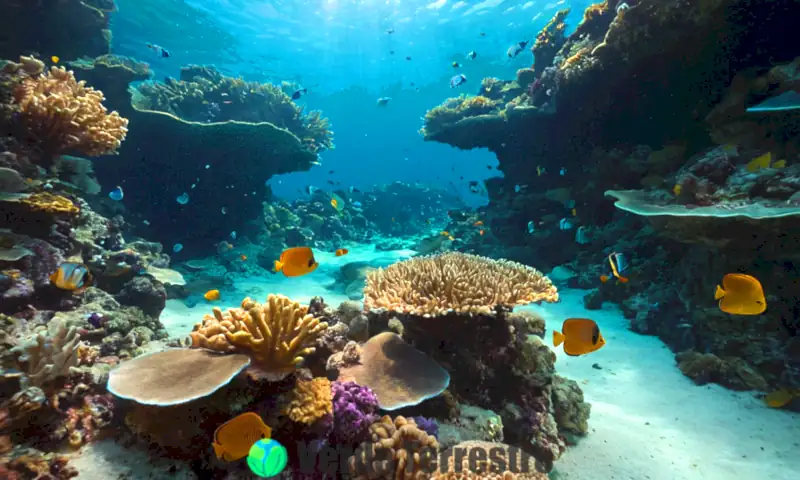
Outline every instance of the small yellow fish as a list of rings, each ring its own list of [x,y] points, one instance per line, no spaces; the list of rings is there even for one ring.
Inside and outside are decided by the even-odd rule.
[[[788,404],[796,397],[800,396],[800,389],[787,389],[783,388],[772,392],[765,397],[764,400],[767,405],[772,408],[780,408]]]
[[[724,275],[722,286],[717,285],[714,298],[719,301],[719,308],[726,313],[741,315],[758,315],[764,312],[767,307],[763,287],[757,279],[749,275],[736,273]]]
[[[59,57],[54,55],[54,56],[51,57],[51,61],[55,64],[58,64],[60,60],[60,58]]]
[[[544,172],[545,171],[541,166],[537,166],[536,168],[537,172],[537,176],[541,176]]]
[[[784,159],[777,161],[772,164],[772,168],[779,169],[784,168],[787,164],[786,160]]]
[[[447,231],[441,231],[440,234],[442,236],[446,236],[446,237],[450,236],[450,233]]]
[[[605,341],[596,322],[590,319],[580,318],[569,318],[563,322],[561,332],[553,330],[553,343],[556,347],[564,343],[564,352],[570,356],[578,356],[590,353],[599,350],[605,345]]]
[[[474,226],[480,226],[484,225],[484,222],[479,220],[479,221],[474,222],[473,225]]]
[[[755,158],[749,162],[746,166],[746,170],[752,173],[765,168],[770,168],[770,167],[778,169],[785,167],[787,163],[785,159],[780,160],[773,163],[772,160],[772,156],[771,152],[768,152]]]
[[[455,239],[456,238],[451,235],[450,234],[447,238],[451,241],[454,241]]]
[[[224,423],[216,429],[212,444],[216,457],[229,462],[238,460],[247,456],[253,444],[262,439],[267,439],[271,437],[271,428],[265,424],[260,416],[252,412],[246,412]]]
[[[338,201],[335,199],[331,199],[331,202],[330,202],[333,207],[338,210]]]
[[[282,253],[280,259],[274,262],[274,270],[276,273],[280,271],[287,277],[293,277],[305,275],[314,271],[319,265],[314,258],[313,251],[308,247],[294,247],[286,250]]]
[[[204,297],[208,302],[220,300],[221,296],[219,290],[215,289],[207,291],[204,295]]]
[[[577,211],[574,207],[571,211],[572,216],[576,216],[577,215]]]
[[[675,184],[672,190],[672,191],[675,196],[679,196],[681,194],[682,190],[682,186],[679,184]]]

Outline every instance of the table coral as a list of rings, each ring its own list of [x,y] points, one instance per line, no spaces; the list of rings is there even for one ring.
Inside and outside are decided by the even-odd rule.
[[[289,395],[289,401],[283,412],[294,422],[309,425],[313,424],[333,414],[333,404],[331,386],[331,382],[325,378],[314,378],[309,381],[299,380]]]
[[[41,155],[40,161],[43,166],[51,166],[58,154],[75,151],[85,155],[96,156],[115,153],[126,136],[128,121],[115,112],[109,114],[103,103],[104,99],[103,93],[86,86],[84,82],[78,82],[72,72],[60,67],[52,67],[47,73],[25,76],[14,90],[13,96],[14,106],[17,110],[19,123],[24,130],[21,135],[28,138],[34,147]]]
[[[436,457],[439,447],[437,440],[420,429],[413,420],[399,416],[393,419],[385,415],[381,420],[369,426],[370,439],[363,443],[349,460],[349,466],[354,478],[359,480],[392,478],[397,480],[428,479],[436,468]]]
[[[440,255],[414,258],[368,273],[365,291],[365,309],[384,308],[394,312],[428,316],[442,315],[449,312],[489,314],[498,306],[512,306],[544,301],[553,302],[558,300],[557,290],[550,280],[536,269],[511,261],[497,260],[461,253],[448,253]]]
[[[424,118],[424,125],[421,131],[424,137],[428,138],[445,128],[447,126],[465,118],[499,112],[498,106],[500,103],[485,96],[474,96],[460,95],[462,96],[448,99],[440,105],[428,111]],[[491,90],[494,86],[485,84],[482,88]]]
[[[308,308],[281,295],[269,295],[266,304],[259,304],[249,298],[242,300],[241,308],[229,310],[225,315],[219,308],[213,308],[213,316],[205,315],[202,323],[196,324],[191,335],[193,347],[201,347],[223,352],[241,352],[251,357],[254,366],[268,373],[288,373],[294,371],[307,355],[314,351],[314,345],[328,327],[327,322],[321,322],[312,315],[308,314]]]

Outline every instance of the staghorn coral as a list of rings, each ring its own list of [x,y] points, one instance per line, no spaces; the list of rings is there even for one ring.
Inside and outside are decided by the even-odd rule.
[[[42,165],[50,167],[58,154],[74,151],[89,156],[96,156],[116,153],[127,133],[128,121],[116,112],[108,113],[103,103],[105,99],[102,92],[86,86],[85,82],[78,82],[72,72],[60,67],[52,67],[48,73],[27,75],[17,85],[13,93],[13,106],[16,110],[19,124],[24,130],[22,136],[27,138],[39,153]]]
[[[293,422],[309,425],[313,424],[326,417],[330,417],[333,413],[333,407],[331,383],[327,378],[314,378],[309,381],[299,380],[289,395],[289,401],[287,405],[284,409],[284,414],[288,416]]]
[[[39,333],[31,344],[15,348],[23,353],[22,359],[27,365],[27,372],[30,385],[41,387],[60,377],[68,375],[71,368],[78,365],[78,348],[80,344],[80,337],[75,327],[67,328],[61,320],[53,318],[48,325],[46,332]]]
[[[288,373],[294,371],[307,355],[314,351],[314,345],[328,327],[328,322],[321,322],[312,315],[308,314],[308,308],[281,295],[269,295],[266,304],[258,304],[249,298],[243,299],[241,309],[231,309],[225,314],[218,308],[213,308],[213,316],[205,315],[201,324],[196,324],[191,335],[193,348],[202,347],[217,351],[246,353],[252,360],[253,365],[264,372],[273,373]]]
[[[436,457],[439,447],[437,440],[420,429],[413,420],[398,416],[393,420],[388,416],[383,416],[380,421],[371,425],[369,429],[371,438],[360,446],[349,460],[350,472],[356,480],[393,478],[397,480],[428,479],[436,468]]]
[[[537,270],[521,264],[505,260],[497,260],[461,253],[447,253],[439,255],[414,258],[368,273],[365,291],[365,309],[384,308],[394,312],[428,316],[438,316],[452,312],[474,314],[490,314],[499,306],[512,306],[544,301],[553,302],[558,300],[557,290],[550,280]]]

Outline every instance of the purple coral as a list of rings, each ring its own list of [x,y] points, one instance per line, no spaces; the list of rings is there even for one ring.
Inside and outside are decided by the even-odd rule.
[[[435,419],[431,419],[421,416],[412,417],[418,427],[429,435],[436,437],[438,436],[438,430],[439,426]]]
[[[367,387],[361,386],[353,382],[343,382],[335,381],[332,385],[334,421],[334,427],[331,437],[334,443],[354,444],[363,440],[369,426],[377,420],[378,400],[374,393]]]

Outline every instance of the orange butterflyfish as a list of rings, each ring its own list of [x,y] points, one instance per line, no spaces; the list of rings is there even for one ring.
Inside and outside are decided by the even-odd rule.
[[[51,60],[54,64],[58,64],[60,60],[60,58],[59,57],[54,55],[55,56],[51,56]]]
[[[260,416],[252,412],[246,412],[226,422],[218,427],[215,432],[212,447],[217,458],[229,462],[238,460],[247,456],[252,446],[259,440],[271,438],[271,428],[265,424]]]
[[[590,353],[598,350],[605,345],[605,341],[599,330],[598,325],[593,320],[581,318],[571,318],[564,321],[562,328],[562,333],[554,330],[553,335],[553,343],[555,347],[564,344],[564,351],[567,355],[574,356],[578,356]]]
[[[248,259],[247,255],[243,254],[239,256],[242,261],[246,261]]]
[[[484,225],[484,222],[480,220],[478,221],[477,221],[472,225],[475,226],[480,226]]]
[[[219,290],[215,289],[214,289],[207,291],[204,295],[205,300],[209,301],[216,301],[220,299],[221,297]]]
[[[767,307],[765,296],[762,286],[757,279],[749,275],[737,273],[724,275],[722,286],[717,285],[714,298],[719,301],[719,308],[726,313],[741,315],[758,315],[764,312]]]
[[[789,389],[783,388],[772,392],[765,397],[764,400],[767,405],[772,408],[780,408],[787,405],[793,401],[795,397],[800,397],[800,389]]]
[[[52,283],[58,288],[71,291],[75,293],[81,293],[91,285],[92,281],[92,276],[88,268],[84,264],[72,262],[66,262],[61,264],[58,268],[49,278]]]
[[[482,228],[479,232],[479,235],[483,236],[485,232]]]
[[[319,265],[314,258],[313,251],[308,247],[294,247],[286,250],[281,254],[280,259],[274,262],[274,272],[281,272],[287,277],[295,277],[305,275],[314,271]]]
[[[340,248],[335,251],[335,255],[338,256],[342,256],[347,254],[348,252],[349,254],[349,250],[344,248]]]

